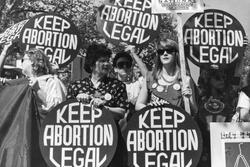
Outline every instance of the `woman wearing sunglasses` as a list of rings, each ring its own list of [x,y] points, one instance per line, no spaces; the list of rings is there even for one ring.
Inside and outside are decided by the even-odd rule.
[[[164,38],[160,40],[157,44],[156,61],[153,71],[149,73],[144,81],[143,86],[140,92],[138,99],[136,103],[136,110],[139,110],[145,107],[148,103],[157,102],[169,103],[184,108],[183,96],[187,96],[189,98],[191,110],[194,113],[196,113],[197,109],[194,90],[195,89],[193,80],[188,76],[186,81],[188,86],[183,87],[183,82],[181,79],[180,71],[180,67],[178,59],[178,46],[176,42],[172,40]]]
[[[133,46],[128,45],[125,50],[116,54],[113,60],[113,66],[118,80],[122,81],[126,86],[126,88],[128,99],[129,104],[128,109],[124,117],[120,122],[120,126],[122,131],[124,131],[126,127],[127,123],[127,121],[131,118],[132,114],[135,109],[135,104],[137,100],[143,81],[143,77],[145,77],[148,71],[146,66],[138,56],[135,52],[135,47]],[[138,69],[141,76],[136,75],[138,74]]]

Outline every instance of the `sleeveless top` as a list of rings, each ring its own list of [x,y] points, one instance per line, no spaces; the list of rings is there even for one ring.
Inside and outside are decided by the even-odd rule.
[[[157,102],[169,103],[183,108],[184,105],[182,95],[181,89],[182,85],[180,74],[178,77],[176,81],[169,85],[161,85],[158,81],[153,78],[152,72],[149,72],[147,76],[147,86],[149,94],[148,103]]]

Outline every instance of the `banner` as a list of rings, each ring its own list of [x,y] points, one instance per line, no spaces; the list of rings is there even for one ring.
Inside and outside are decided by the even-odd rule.
[[[151,41],[156,38],[159,33],[160,15],[155,15],[151,13],[151,0],[136,0],[132,1],[124,0],[116,0],[114,1],[106,0],[104,5],[101,6],[97,15],[97,25],[99,32],[101,32],[108,41],[116,45],[120,42],[124,42],[131,45],[142,46],[146,46]]]
[[[14,42],[18,40],[20,36],[21,31],[24,26],[27,22],[29,20],[24,20],[20,22],[15,24],[7,29],[1,34],[0,35],[0,44],[7,43],[12,41]]]
[[[28,80],[13,80],[10,85],[0,86],[0,107],[1,105],[0,114],[0,167],[47,167],[42,157],[39,147],[39,130],[37,122],[37,116],[36,107],[33,100],[32,91],[28,84]]]
[[[78,167],[76,166],[87,167],[107,167],[114,155],[117,145],[118,135],[116,126],[111,114],[105,109],[101,110],[96,108],[92,108],[88,105],[81,103],[76,100],[68,100],[55,107],[47,116],[42,125],[42,129],[40,137],[40,146],[42,154],[47,163],[50,167],[71,166]]]
[[[174,12],[179,13],[192,13],[203,12],[204,8],[204,4],[203,4],[202,0],[153,0],[152,3],[152,13],[158,13],[156,14],[165,13],[170,13]]]
[[[244,43],[244,38],[246,35],[245,31],[239,21],[230,14],[220,10],[213,9],[209,9],[204,11],[204,13],[197,13],[192,16],[188,19],[184,25],[183,29],[183,33],[185,54],[193,63],[201,67],[208,66],[211,68],[228,68],[244,55],[245,48]]]
[[[152,167],[150,166],[159,167],[165,166],[168,167],[196,167],[201,155],[202,147],[202,140],[201,133],[196,123],[187,112],[178,107],[168,104],[163,104],[165,105],[148,106],[137,112],[133,115],[131,119],[128,123],[127,129],[125,136],[127,146],[129,166],[142,167]]]
[[[229,122],[231,123],[210,123],[211,143],[211,161],[212,167],[249,167],[250,165],[250,124],[249,122],[245,122],[237,123]]]
[[[71,62],[77,55],[80,48],[80,37],[77,29],[72,22],[68,19],[62,16],[53,14],[42,14],[34,17],[29,20],[25,25],[22,31],[20,40],[22,48],[27,51],[28,49],[34,47],[44,50],[45,54],[49,56],[51,62],[57,62],[61,66],[65,66]]]

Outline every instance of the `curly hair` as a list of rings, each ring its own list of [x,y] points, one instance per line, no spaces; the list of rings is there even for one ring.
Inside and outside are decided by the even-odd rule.
[[[86,72],[91,73],[92,73],[92,69],[97,61],[102,57],[108,57],[110,58],[112,53],[111,50],[106,47],[106,45],[102,44],[92,43],[94,44],[90,45],[87,49],[85,61],[84,68]]]
[[[39,75],[44,75],[53,73],[51,64],[48,57],[45,54],[42,50],[36,48],[32,48],[25,52],[25,54],[29,57],[31,62],[32,62],[32,66],[34,74]]]

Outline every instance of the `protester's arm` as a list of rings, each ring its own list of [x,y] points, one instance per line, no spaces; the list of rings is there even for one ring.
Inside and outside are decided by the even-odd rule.
[[[13,43],[7,43],[9,44],[5,44],[0,55],[0,74],[1,74],[3,69],[4,63],[9,51],[9,49],[12,44]]]
[[[146,78],[144,78],[142,87],[139,94],[137,101],[136,100],[135,110],[140,110],[145,107],[147,103],[148,95],[147,83]]]
[[[240,92],[240,93],[237,106],[237,111],[238,111],[240,116],[240,120],[246,122],[250,122],[250,112],[249,114],[250,106],[250,99],[244,92]]]
[[[143,77],[145,78],[148,72],[148,70],[145,64],[145,62],[144,64],[141,58],[139,58],[139,57],[135,52],[135,47],[132,47],[130,50],[131,54],[133,58],[137,64]]]

